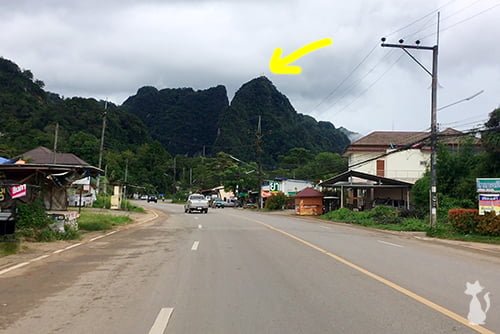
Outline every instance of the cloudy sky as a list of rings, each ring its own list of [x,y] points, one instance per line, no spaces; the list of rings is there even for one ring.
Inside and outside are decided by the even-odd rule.
[[[107,98],[119,105],[142,86],[151,85],[158,88],[191,87],[202,90],[222,83],[227,87],[230,100],[243,83],[257,76],[266,75],[283,94],[287,95],[297,111],[365,134],[375,130],[424,130],[430,126],[430,76],[401,50],[380,47],[380,37],[386,36],[389,42],[396,42],[402,36],[409,44],[420,38],[423,45],[435,45],[437,9],[441,11],[438,106],[444,106],[484,90],[482,94],[471,100],[439,111],[438,120],[441,127],[471,128],[487,119],[489,112],[500,105],[500,0],[383,0],[379,1],[367,0],[337,1],[327,0],[158,0],[0,0],[0,55],[33,72],[35,77],[44,81],[47,89],[66,97],[77,96]],[[285,76],[270,73],[268,63],[274,49],[281,46],[286,54],[306,44],[326,37],[333,38],[333,45],[310,54],[296,62],[304,69],[301,75]],[[431,52],[421,51],[413,53],[429,69],[431,64]]]

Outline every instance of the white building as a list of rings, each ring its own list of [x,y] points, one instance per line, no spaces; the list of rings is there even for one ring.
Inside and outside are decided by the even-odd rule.
[[[263,197],[267,197],[275,193],[281,192],[288,196],[295,196],[295,194],[301,191],[306,188],[314,186],[312,182],[306,180],[302,180],[290,179],[282,178],[284,179],[278,179],[266,181],[265,180],[262,186],[262,193]]]
[[[429,166],[430,160],[430,152],[429,141],[424,140],[429,137],[429,132],[380,131],[375,131],[366,136],[361,138],[350,145],[344,154],[348,159],[349,169],[377,176],[413,183],[423,176]],[[440,141],[453,148],[459,146],[459,138],[450,136]],[[439,133],[446,135],[461,134],[459,131],[449,128]],[[393,151],[405,148],[395,153],[387,154]]]

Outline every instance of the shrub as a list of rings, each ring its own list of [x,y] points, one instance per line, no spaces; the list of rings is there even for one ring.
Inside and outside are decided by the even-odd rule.
[[[36,241],[46,242],[50,242],[54,241],[58,239],[58,237],[57,235],[61,233],[59,233],[54,231],[49,228],[45,228],[37,232],[36,238],[35,236]]]
[[[106,214],[99,214],[83,212],[79,219],[79,229],[89,231],[108,230],[117,225],[126,224],[132,221],[131,217],[123,216],[117,216]]]
[[[395,208],[387,206],[378,206],[369,211],[370,218],[371,217],[374,221],[379,224],[397,224],[401,223],[402,219],[399,217],[398,212]]]
[[[72,240],[79,239],[80,237],[80,232],[76,229],[72,227],[66,226],[65,227],[65,232],[63,233],[56,233],[58,234],[57,238],[63,240]]]
[[[123,210],[137,212],[143,213],[146,211],[141,207],[139,207],[134,205],[128,200],[123,200],[121,203],[121,209]]]
[[[448,221],[448,216],[449,210],[454,209],[472,209],[475,207],[475,203],[467,199],[459,199],[451,197],[444,195],[438,195],[438,203],[439,203],[437,211],[437,216],[439,221],[444,222]]]
[[[288,199],[286,195],[282,193],[277,194],[267,198],[265,205],[265,208],[269,210],[281,210],[286,206]]]
[[[470,234],[475,232],[477,227],[478,219],[478,209],[452,209],[448,211],[448,221],[457,232],[466,234]]]
[[[428,222],[421,219],[415,218],[405,218],[400,225],[401,225],[401,230],[408,231],[427,231],[428,229]]]
[[[489,212],[482,216],[478,216],[478,221],[476,229],[477,233],[485,235],[500,236],[500,216],[498,216],[493,212]]]
[[[32,203],[22,204],[18,205],[18,210],[17,214],[16,227],[19,229],[33,228],[34,229],[42,229],[48,226],[52,222],[45,212],[45,209],[41,200],[36,200]]]
[[[90,221],[85,223],[79,222],[79,226],[81,230],[92,231],[108,230],[112,228],[112,224],[108,222],[102,221]]]
[[[356,212],[346,208],[340,208],[340,209],[329,212],[322,216],[324,218],[329,220],[345,222],[361,224],[366,221],[370,220],[369,212],[367,211]]]
[[[111,205],[111,196],[103,195],[98,195],[96,199],[96,201],[94,201],[93,206],[95,208],[103,208],[110,209]]]
[[[20,241],[15,236],[9,235],[3,235],[5,236],[0,236],[0,257],[8,255],[15,254],[20,248]]]
[[[408,209],[404,208],[406,209],[400,209],[399,212],[399,217],[404,218],[423,218],[422,213],[421,211],[414,208],[412,209]]]
[[[185,203],[189,195],[189,193],[184,191],[179,191],[172,195],[172,203]]]

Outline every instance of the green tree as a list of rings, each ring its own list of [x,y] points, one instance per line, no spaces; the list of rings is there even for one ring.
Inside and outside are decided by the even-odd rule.
[[[98,161],[99,148],[100,142],[94,135],[81,131],[79,131],[69,136],[66,146],[66,151],[70,152],[75,154],[90,164],[97,165]]]
[[[490,130],[482,135],[482,144],[486,153],[481,170],[481,176],[486,177],[496,177],[500,176],[500,107],[490,112],[489,119],[485,124],[486,128]]]

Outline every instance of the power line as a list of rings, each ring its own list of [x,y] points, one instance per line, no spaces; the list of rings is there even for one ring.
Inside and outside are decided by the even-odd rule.
[[[316,105],[311,109],[311,112],[315,111],[319,107],[329,100],[350,77],[354,74],[369,57],[374,51],[378,45],[378,43],[376,43],[361,60],[335,88],[324,98]],[[451,0],[434,10],[426,14],[406,25],[385,36],[390,36],[411,26],[430,16],[435,13],[439,10],[447,6],[457,0]],[[375,67],[373,67],[354,84],[350,86],[344,92],[339,99],[337,99],[335,103],[331,105],[326,109],[331,109],[337,102],[341,100],[363,79],[371,73],[377,67],[379,63],[389,55],[393,51],[391,50],[382,57]],[[425,25],[429,21],[426,21]],[[319,113],[322,114],[322,112]]]
[[[405,145],[392,151],[390,151],[372,158],[347,166],[349,170],[353,167],[359,166],[386,156],[410,149],[416,145],[422,143],[431,138],[431,134],[411,143]],[[478,133],[486,133],[500,130],[500,126],[486,129],[469,129],[463,132],[459,133],[455,133],[447,134],[443,133],[436,135],[439,137],[460,137],[467,136]]]
[[[427,17],[428,17],[434,14],[441,9],[456,1],[457,0],[452,0],[448,2],[434,10],[415,20],[401,28],[398,29],[384,36],[389,37],[413,25]]]
[[[384,59],[388,58],[393,52],[393,50],[389,50],[384,56],[380,58],[378,62],[371,68],[362,76],[357,80],[355,81],[343,91],[341,95],[331,104],[330,104],[326,110],[333,108],[334,106],[348,96],[351,91],[362,82],[363,78],[364,79],[373,72],[374,72],[377,67],[382,63]]]
[[[496,8],[496,7],[500,6],[500,3],[498,3],[488,8],[473,15],[455,23],[440,30],[440,32],[445,31],[456,26],[474,18]],[[432,36],[436,34],[436,32],[431,34],[422,37],[422,39]]]
[[[438,123],[441,125],[439,126],[444,126],[448,127],[452,126],[457,127],[469,124],[471,124],[485,121],[488,119],[483,118],[479,119],[471,117],[472,118],[468,118],[461,120],[453,122],[442,123]]]
[[[477,3],[484,0],[476,0],[476,1],[460,9],[445,17],[440,21],[443,22],[454,16],[467,9],[471,7]],[[419,29],[411,34],[408,35],[403,37],[403,39],[405,39],[412,36],[417,34],[418,33],[429,29],[434,27],[435,25],[434,23],[429,25],[428,26],[428,22],[425,24]]]
[[[404,36],[403,39],[407,39],[417,34],[417,33],[427,29],[429,27],[434,27],[435,25],[435,23],[429,24],[433,19],[434,21],[434,17],[429,17],[429,19],[416,31],[410,34]]]
[[[315,106],[312,110],[313,111],[315,110],[325,102],[343,85],[352,75],[366,60],[374,51],[377,48],[378,44],[377,42],[372,48],[362,59],[350,72],[328,95]]]
[[[404,54],[401,54],[396,60],[373,82],[352,101],[341,109],[335,114],[334,115],[336,116],[350,106],[355,102],[369,90],[379,81],[392,69],[394,65],[400,61]]]

